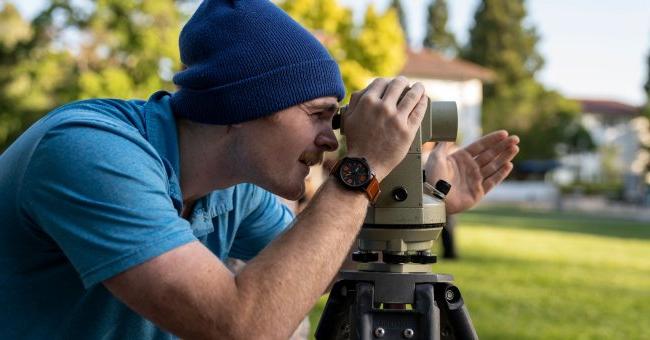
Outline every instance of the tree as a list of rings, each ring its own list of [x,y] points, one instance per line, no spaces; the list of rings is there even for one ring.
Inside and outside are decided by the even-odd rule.
[[[174,0],[99,0],[79,6],[76,0],[51,0],[45,3],[45,9],[30,22],[24,20],[12,5],[4,5],[0,9],[0,148],[4,148],[33,122],[55,107],[77,99],[92,97],[146,98],[153,92],[160,89],[173,90],[171,79],[175,70],[179,69],[178,36],[183,18]],[[77,39],[68,39],[69,34],[74,34]]]
[[[400,0],[391,0],[391,2],[389,8],[391,8],[395,10],[399,19],[399,23],[402,30],[403,31],[406,38],[408,41],[408,26],[405,12],[403,8]]]
[[[580,153],[594,150],[596,146],[589,133],[580,123],[577,119],[576,113],[580,111],[579,103],[567,99],[555,91],[540,90],[533,101],[540,107],[534,110],[534,124],[530,129],[511,128],[512,132],[521,137],[519,159],[523,160],[538,159],[553,159],[561,155],[571,153]]]
[[[533,100],[539,87],[534,78],[535,73],[542,67],[543,60],[534,47],[539,39],[533,28],[527,28],[522,25],[526,14],[523,0],[483,0],[479,6],[475,15],[475,22],[470,31],[470,39],[467,47],[463,52],[463,57],[493,70],[496,74],[496,79],[485,87],[485,106],[483,112],[483,122],[484,128],[491,130],[505,126],[526,129],[531,122],[530,118]]]
[[[79,83],[80,89],[79,98],[108,96],[122,98],[146,98],[153,92],[160,89],[173,90],[171,79],[174,73],[180,66],[178,46],[178,38],[183,18],[174,1],[148,0],[134,1],[112,0],[98,0],[90,14],[73,22],[71,26],[81,31],[86,38],[81,44],[77,62],[80,72]]]
[[[432,0],[428,7],[428,11],[427,32],[423,42],[423,45],[428,48],[435,49],[449,55],[455,55],[458,50],[458,45],[454,36],[447,28],[448,15],[447,0]]]
[[[394,9],[389,9],[382,14],[376,12],[372,4],[367,8],[363,26],[351,45],[350,57],[358,62],[372,72],[373,76],[394,76],[400,72],[406,60],[405,50],[406,42],[404,35],[400,29],[397,13]]]
[[[539,39],[534,27],[526,27],[523,23],[526,16],[526,12],[523,0],[483,0],[476,11],[474,25],[471,29],[469,42],[462,54],[464,58],[491,69],[495,72],[496,76],[494,81],[484,87],[484,99],[482,115],[483,128],[488,131],[505,128],[522,136],[521,154],[517,159],[554,158],[557,154],[557,145],[568,143],[566,139],[570,132],[567,128],[577,123],[580,109],[578,105],[567,100],[557,93],[547,90],[535,80],[535,74],[543,65],[543,59],[536,49],[536,45]]]
[[[41,16],[36,17],[32,23],[26,21],[12,4],[6,4],[0,7],[0,151],[4,150],[23,131],[46,112],[63,101],[72,99],[75,88],[74,66],[69,63],[71,55],[65,51],[49,49],[52,31],[51,24]]]

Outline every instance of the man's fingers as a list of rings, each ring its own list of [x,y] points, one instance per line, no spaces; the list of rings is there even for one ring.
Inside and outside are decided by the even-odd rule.
[[[427,98],[424,94],[425,90],[423,85],[420,83],[415,83],[399,102],[397,105],[397,109],[400,114],[407,115],[412,115],[415,110],[421,110],[422,115],[426,109],[427,102]],[[422,100],[425,100],[423,105]]]
[[[367,88],[364,88],[364,89],[353,93],[351,96],[348,108],[349,108],[350,111],[353,111],[356,106],[358,102],[361,97],[366,92]]]
[[[366,89],[362,97],[368,97],[376,99],[380,99],[384,93],[388,84],[388,80],[384,78],[375,78],[371,83]]]
[[[487,178],[491,176],[514,158],[519,151],[519,147],[515,145],[511,145],[498,155],[486,164],[480,167],[480,171],[483,178]]]
[[[482,152],[487,148],[495,144],[508,137],[508,132],[504,130],[498,130],[484,136],[469,145],[465,148],[470,154],[473,157],[475,157]]]
[[[435,152],[441,153],[446,156],[447,155],[448,155],[458,147],[453,143],[451,142],[436,142],[436,143],[432,151]]]
[[[414,125],[420,125],[424,115],[426,108],[427,104],[427,100],[426,96],[422,96],[421,95],[420,100],[410,113],[408,117],[408,121],[409,125],[413,126]]]
[[[384,102],[391,107],[397,105],[399,98],[408,85],[408,80],[402,76],[398,76],[391,81],[388,85],[382,98]]]
[[[484,180],[482,184],[483,185],[483,189],[486,194],[493,188],[500,183],[509,175],[513,168],[513,164],[509,162],[505,164],[489,177]]]
[[[493,160],[506,150],[512,146],[518,144],[519,140],[517,136],[510,136],[503,140],[502,140],[495,145],[488,147],[475,157],[476,162],[478,163],[479,167],[483,167],[492,160]]]

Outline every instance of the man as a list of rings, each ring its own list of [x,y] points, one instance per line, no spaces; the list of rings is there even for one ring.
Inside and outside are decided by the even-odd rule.
[[[61,107],[37,122],[0,157],[0,191],[4,204],[0,209],[0,334],[9,338],[123,339],[210,338],[230,339],[287,338],[330,283],[359,231],[369,199],[364,192],[347,188],[330,177],[304,211],[284,230],[293,217],[271,193],[295,200],[301,196],[309,166],[320,161],[322,153],[338,147],[330,122],[344,91],[338,67],[318,41],[273,4],[265,0],[229,1],[210,0],[203,2],[181,33],[179,50],[187,69],[174,76],[180,90],[173,94],[157,92],[148,101],[88,100]],[[397,99],[408,84],[404,78],[375,80],[363,92],[354,94],[345,117],[348,157],[365,157],[379,182],[403,159],[422,118],[426,104],[423,87],[417,83],[398,104]],[[428,170],[434,178],[446,178],[459,188],[449,196],[450,212],[466,210],[509,173],[516,150],[516,140],[499,131],[455,156],[435,155]],[[231,256],[251,261],[234,277],[220,260]]]

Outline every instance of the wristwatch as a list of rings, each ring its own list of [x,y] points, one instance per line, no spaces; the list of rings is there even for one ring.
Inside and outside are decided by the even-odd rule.
[[[345,188],[352,190],[362,191],[366,193],[370,201],[370,203],[374,205],[381,191],[380,190],[379,183],[375,175],[372,171],[365,158],[344,157],[336,163],[332,171],[333,174]]]

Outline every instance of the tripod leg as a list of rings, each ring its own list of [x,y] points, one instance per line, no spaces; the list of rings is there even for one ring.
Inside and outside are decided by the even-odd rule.
[[[468,339],[473,340],[478,338],[467,309],[462,298],[460,291],[456,286],[448,283],[437,283],[435,286],[435,295],[437,303],[441,313],[441,335],[442,339]]]
[[[350,311],[352,300],[348,295],[348,291],[346,281],[337,281],[334,285],[331,291],[315,333],[315,339],[350,339]]]
[[[428,283],[429,284],[417,284],[415,287],[414,303],[413,308],[423,316],[420,320],[419,328],[421,335],[417,338],[422,339],[440,340],[440,313],[439,309],[436,305],[434,298],[434,289],[432,284]]]
[[[373,312],[373,305],[374,291],[373,287],[370,283],[362,282],[358,282],[356,285],[356,299],[354,309],[354,320],[352,323],[352,334],[354,335],[353,339],[366,340],[371,340],[371,336],[373,333]]]

